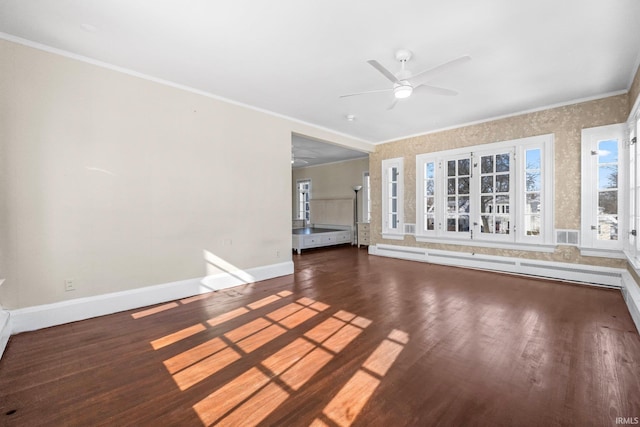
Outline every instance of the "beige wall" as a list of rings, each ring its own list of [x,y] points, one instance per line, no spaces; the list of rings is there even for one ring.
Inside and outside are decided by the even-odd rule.
[[[0,277],[8,279],[0,289],[0,304],[6,308],[19,308],[199,277],[219,271],[202,258],[205,250],[242,269],[291,261],[291,227],[290,163],[291,131],[331,139],[330,134],[271,115],[7,41],[0,41],[0,198]],[[78,290],[64,293],[64,279],[75,279]],[[345,146],[350,142],[344,136],[332,135]]]
[[[369,162],[368,158],[354,160],[323,165],[292,169],[292,216],[296,214],[295,209],[296,199],[295,186],[297,180],[304,179],[312,179],[312,189],[311,198],[316,199],[339,198],[352,198],[354,195],[353,185],[362,185],[364,172],[369,170]],[[362,195],[360,191],[358,194],[358,208],[360,214],[362,211]]]
[[[419,154],[552,133],[555,137],[555,227],[562,229],[580,229],[580,158],[581,130],[585,128],[625,122],[629,112],[627,94],[520,115],[378,145],[375,152],[370,157],[370,173],[372,184],[372,243],[384,243],[510,256],[621,267],[625,265],[624,261],[581,257],[575,247],[559,246],[555,253],[544,253],[437,244],[418,243],[412,236],[406,236],[404,241],[386,240],[381,238],[381,160],[398,157],[404,157],[405,213],[405,223],[415,223],[415,156]]]

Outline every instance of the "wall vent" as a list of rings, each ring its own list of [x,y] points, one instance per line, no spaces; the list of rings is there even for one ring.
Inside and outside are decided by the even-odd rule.
[[[556,230],[556,244],[561,245],[568,245],[579,246],[579,230]]]
[[[415,235],[416,226],[413,224],[406,223],[405,225],[404,223],[404,234]]]

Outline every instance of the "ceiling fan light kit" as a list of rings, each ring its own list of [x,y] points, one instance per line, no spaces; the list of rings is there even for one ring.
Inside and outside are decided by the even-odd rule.
[[[433,94],[449,96],[454,96],[458,94],[456,91],[449,89],[428,85],[427,82],[436,75],[454,66],[472,59],[468,54],[416,74],[405,68],[406,63],[412,56],[412,52],[406,49],[400,49],[396,53],[394,58],[400,62],[401,66],[399,72],[393,73],[375,60],[366,61],[372,66],[393,83],[393,88],[389,89],[374,90],[344,95],[340,98],[373,93],[386,92],[393,92],[394,97],[394,101],[388,108],[389,110],[395,107],[397,100],[409,98],[413,94],[414,90],[420,88],[422,92],[429,92]]]
[[[395,98],[400,99],[408,98],[412,94],[413,90],[413,88],[408,82],[405,84],[397,84],[395,85],[393,90]]]

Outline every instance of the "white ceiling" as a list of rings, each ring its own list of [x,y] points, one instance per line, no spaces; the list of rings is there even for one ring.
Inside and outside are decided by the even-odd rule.
[[[627,90],[638,64],[640,49],[640,0],[474,0],[318,1],[282,0],[275,2],[240,0],[223,2],[203,0],[60,0],[54,1],[0,0],[0,32],[120,67],[185,86],[346,134],[368,142],[375,143],[529,110]],[[470,55],[472,60],[434,78],[430,83],[460,92],[455,98],[418,92],[389,111],[391,95],[387,93],[340,98],[343,94],[390,87],[390,82],[365,61],[375,59],[392,71],[399,69],[393,55],[398,48],[409,48],[414,54],[407,66],[416,73],[463,55]],[[347,121],[345,115],[355,115],[354,121]]]
[[[292,137],[292,168],[296,168],[312,166],[367,157],[368,154],[339,146],[307,138],[294,134]]]

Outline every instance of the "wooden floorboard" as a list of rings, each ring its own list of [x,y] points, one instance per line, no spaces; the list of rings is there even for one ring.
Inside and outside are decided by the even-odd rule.
[[[153,426],[251,425],[295,426],[616,426],[616,418],[640,418],[640,339],[619,291],[508,275],[369,256],[364,248],[344,247],[310,250],[294,256],[296,274],[187,299],[12,336],[0,362],[0,426]]]

